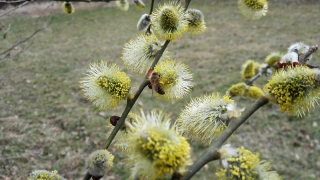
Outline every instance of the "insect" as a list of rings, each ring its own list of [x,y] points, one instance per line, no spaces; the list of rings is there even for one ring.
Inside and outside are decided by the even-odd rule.
[[[161,86],[161,84],[163,84],[160,80],[160,74],[156,72],[152,72],[151,76],[149,76],[150,84],[147,86],[151,89],[157,92],[158,94],[163,95],[165,94],[165,92]],[[149,70],[148,74],[150,74],[151,71]],[[153,94],[153,91],[152,92]]]

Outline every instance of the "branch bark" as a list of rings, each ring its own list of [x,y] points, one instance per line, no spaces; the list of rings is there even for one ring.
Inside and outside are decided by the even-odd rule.
[[[194,174],[200,170],[203,166],[209,162],[214,160],[218,160],[220,155],[218,151],[218,150],[222,145],[236,130],[239,127],[256,111],[261,107],[268,103],[268,99],[263,96],[255,102],[254,105],[239,118],[234,118],[229,121],[231,121],[228,127],[227,128],[218,138],[194,163],[194,164],[190,166],[187,172],[183,177],[182,180],[187,180],[194,176]]]
[[[7,11],[2,14],[0,14],[0,17],[4,16],[15,10],[24,6],[28,4],[29,2],[28,1],[24,1],[25,2],[22,1],[20,2],[24,2],[23,3]]]
[[[260,71],[254,76],[245,82],[247,84],[245,85],[252,86],[254,81],[257,79],[263,74],[267,73],[267,70],[271,67],[269,65],[261,69],[261,71]]]
[[[318,50],[318,45],[314,45],[316,46],[311,46],[307,52],[303,54],[300,54],[298,58],[299,64],[304,65],[308,62],[310,55]]]
[[[107,2],[116,1],[120,1],[118,0],[68,0],[68,2],[85,2],[89,3],[94,2]],[[54,1],[61,1],[63,2],[67,0],[24,0],[26,1],[39,2]]]

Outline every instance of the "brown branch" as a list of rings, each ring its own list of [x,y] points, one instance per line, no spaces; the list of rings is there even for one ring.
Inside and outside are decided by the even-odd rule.
[[[0,52],[0,56],[5,55],[5,57],[3,59],[7,57],[8,55],[10,56],[10,51],[11,51],[16,47],[19,45],[24,43],[28,41],[34,37],[37,34],[42,31],[43,31],[51,25],[53,21],[53,15],[49,16],[48,20],[45,22],[43,26],[39,28],[39,22],[41,17],[43,16],[44,12],[45,12],[53,5],[51,4],[43,11],[41,15],[37,20],[35,26],[35,31],[29,36],[24,39],[19,41],[15,43],[9,48],[6,50],[2,52]],[[8,52],[9,54],[7,54]]]
[[[271,67],[268,65],[267,66],[263,68],[254,76],[245,82],[246,85],[251,86],[252,86],[254,81],[260,77],[261,77],[262,74],[266,74],[268,69]]]
[[[150,11],[149,15],[151,15],[153,11],[154,1],[155,0],[152,0],[151,4]]]
[[[115,127],[106,141],[105,145],[104,145],[103,149],[107,149],[110,145],[118,132],[124,124],[127,116],[131,110],[136,101],[144,89],[149,83],[149,81],[145,79],[144,79],[135,95],[133,99],[129,100],[122,114]],[[170,41],[166,41],[166,42],[162,47],[155,58],[155,59],[151,67],[152,69],[155,66],[161,57],[163,53],[167,47]],[[88,172],[83,179],[84,180],[88,180],[92,177],[91,176]]]
[[[28,0],[2,0],[1,2],[0,0],[1,3],[12,4],[19,3],[27,1]]]
[[[89,3],[94,2],[107,2],[116,1],[120,1],[118,0],[68,0],[68,2],[85,2]],[[63,1],[63,2],[67,0],[27,0],[25,1],[39,2],[54,1],[61,1],[59,2]]]
[[[83,179],[84,180],[90,180],[90,179],[92,176],[88,171]]]
[[[192,0],[185,0],[185,10],[187,10],[189,5],[191,1]]]
[[[308,57],[313,53],[317,51],[318,49],[318,45],[314,45],[316,46],[311,46],[307,52],[303,54],[300,54],[298,58],[299,64],[304,65],[309,61]]]
[[[255,102],[251,108],[247,111],[239,118],[232,118],[230,123],[227,128],[217,139],[206,151],[206,152],[199,157],[194,163],[194,164],[190,166],[187,172],[183,177],[182,179],[185,180],[190,179],[197,172],[206,164],[211,161],[220,159],[219,158],[219,152],[217,151],[222,145],[237,129],[239,127],[255,112],[261,107],[268,103],[268,99],[263,96]]]
[[[151,66],[150,69],[154,69],[155,65],[157,64],[166,48],[170,42],[170,40],[165,41],[165,44],[164,44],[159,52],[158,51],[154,61]]]
[[[2,14],[0,14],[0,17],[4,16],[17,9],[23,6],[24,6],[30,2],[26,1],[25,2],[7,11]],[[22,0],[21,2],[23,2]]]
[[[109,136],[103,148],[103,149],[107,149],[110,145],[116,135],[123,125],[128,114],[143,90],[149,83],[149,81],[145,80],[141,83],[141,84],[133,99],[129,101],[128,102],[120,118],[117,122],[116,126],[115,127]]]

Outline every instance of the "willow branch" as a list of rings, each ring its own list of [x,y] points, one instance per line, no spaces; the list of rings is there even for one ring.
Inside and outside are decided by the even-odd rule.
[[[254,76],[245,82],[246,85],[251,86],[252,86],[253,82],[260,77],[262,76],[260,75],[267,73],[267,70],[271,67],[269,65],[263,68]]]
[[[0,17],[4,16],[17,9],[24,6],[30,2],[27,1],[23,2],[22,0],[23,3],[7,11],[2,14],[0,14]]]
[[[13,49],[19,45],[24,43],[28,41],[32,38],[37,34],[42,31],[43,31],[50,26],[53,20],[53,16],[51,15],[41,28],[38,27],[38,22],[39,24],[40,19],[42,16],[39,17],[35,26],[35,29],[33,33],[29,36],[24,39],[19,41],[15,43],[9,48],[2,52],[0,52],[0,56],[5,55],[3,54],[11,53],[9,52],[13,50]],[[47,7],[46,11],[48,9]]]
[[[83,179],[84,180],[90,180],[90,179],[92,176],[88,171]]]
[[[139,88],[133,99],[129,100],[124,111],[121,116],[117,123],[117,124],[108,138],[104,147],[104,149],[107,149],[110,145],[117,133],[123,125],[126,118],[131,109],[138,98],[143,90],[149,83],[149,81],[145,79],[144,79]],[[150,68],[153,69],[161,57],[163,53],[167,47],[170,41],[166,41],[165,43],[157,54],[153,63]]]
[[[86,3],[95,2],[107,2],[116,1],[120,1],[118,0],[68,0],[68,2],[88,2]],[[54,1],[61,1],[59,2],[63,1],[63,2],[67,0],[23,0],[26,1],[35,2],[39,2]],[[6,3],[10,3],[10,1],[5,1]]]
[[[262,96],[255,102],[251,108],[247,111],[239,118],[232,118],[230,123],[227,128],[217,139],[206,151],[206,152],[199,157],[194,163],[194,164],[190,166],[187,172],[182,179],[185,180],[189,179],[197,172],[206,164],[211,161],[216,160],[220,158],[219,152],[217,151],[222,145],[236,130],[242,124],[256,111],[261,107],[268,103],[268,99],[266,97]]]
[[[251,86],[252,86],[253,82],[260,77],[261,77],[262,73],[263,72],[258,72],[257,74],[245,82],[246,85]]]
[[[151,15],[153,11],[154,1],[155,0],[152,0],[151,5],[150,11],[149,15]]]
[[[150,67],[150,69],[154,69],[155,65],[157,64],[166,48],[170,42],[170,40],[166,40],[164,44],[160,50],[157,54],[154,61]]]
[[[187,10],[189,5],[191,1],[192,0],[185,0],[185,10]]]
[[[109,147],[113,140],[116,135],[124,124],[126,118],[136,101],[144,89],[149,83],[149,81],[145,79],[144,79],[135,95],[133,99],[129,100],[122,114],[115,127],[106,141],[105,145],[104,145],[103,149],[107,149]],[[169,43],[171,41],[166,41],[166,42],[162,47],[155,58],[155,59],[151,67],[154,68],[154,67],[157,63],[158,62]],[[84,180],[88,180],[92,177],[91,176],[87,171],[87,173],[83,179]]]
[[[27,0],[0,0],[0,3],[12,4],[24,2]]]
[[[311,46],[307,52],[303,54],[300,54],[298,58],[299,64],[303,64],[302,65],[306,64],[309,59],[308,58],[310,55],[318,50],[318,45],[314,45],[316,46]]]
[[[124,111],[121,116],[112,132],[108,138],[105,144],[103,149],[107,149],[110,145],[112,141],[120,129],[123,125],[127,116],[138,98],[143,90],[149,83],[149,81],[145,80],[141,83],[141,84],[133,99],[129,100]]]

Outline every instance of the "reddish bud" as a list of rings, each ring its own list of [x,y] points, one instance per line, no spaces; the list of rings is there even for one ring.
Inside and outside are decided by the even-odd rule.
[[[104,176],[92,176],[92,179],[95,180],[99,180]]]
[[[120,118],[119,116],[111,116],[110,119],[110,123],[114,126],[116,126],[117,122]]]

